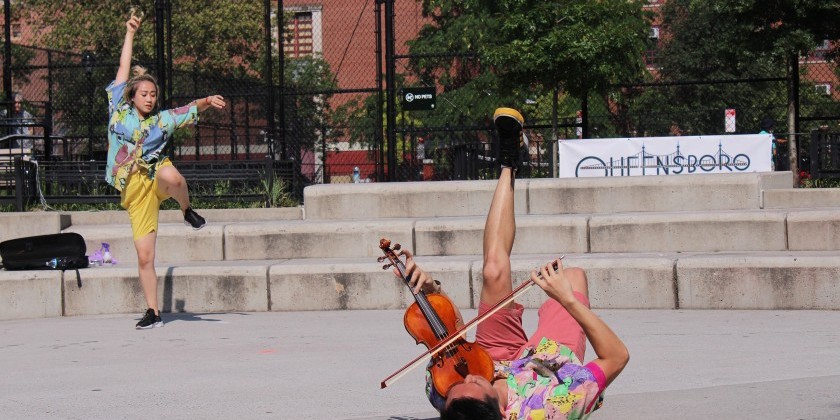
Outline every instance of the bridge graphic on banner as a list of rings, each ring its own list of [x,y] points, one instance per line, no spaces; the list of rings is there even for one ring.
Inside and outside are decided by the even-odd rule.
[[[584,172],[597,171],[600,176],[602,171],[604,176],[625,176],[630,175],[631,170],[640,171],[642,175],[649,174],[692,173],[697,171],[710,172],[716,170],[743,171],[749,168],[751,162],[750,157],[745,154],[740,153],[733,156],[725,151],[721,142],[719,142],[717,152],[713,154],[695,155],[686,155],[681,153],[679,143],[676,144],[676,150],[668,154],[649,154],[644,144],[638,153],[619,157],[610,157],[606,160],[595,156],[590,156],[579,161],[575,172],[578,177]]]

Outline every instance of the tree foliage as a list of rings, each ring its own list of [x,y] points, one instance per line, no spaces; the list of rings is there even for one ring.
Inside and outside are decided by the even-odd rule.
[[[229,1],[225,0],[172,1],[172,54],[175,67],[187,65],[228,75],[253,75],[262,70],[263,64],[261,47],[263,40],[263,2],[258,0]],[[32,23],[44,27],[42,44],[54,49],[72,51],[92,50],[103,60],[115,60],[119,58],[125,32],[125,23],[129,16],[129,6],[133,3],[145,14],[144,21],[135,38],[134,57],[136,61],[151,62],[155,55],[155,12],[153,0],[126,2],[117,2],[106,0],[91,0],[75,2],[58,2],[51,0],[22,0],[20,4],[31,18]]]
[[[578,98],[592,92],[606,92],[609,85],[638,78],[644,73],[643,54],[649,28],[648,14],[643,10],[644,1],[636,0],[569,1],[547,0],[423,0],[423,13],[433,21],[422,29],[418,38],[410,44],[413,53],[451,51],[474,51],[486,68],[473,68],[480,72],[488,69],[498,76],[503,89],[527,86],[538,86],[545,90],[560,88]],[[421,68],[434,63],[418,60],[415,64]],[[457,63],[450,60],[448,68],[457,68]],[[445,85],[448,77],[437,71]],[[427,69],[426,74],[435,72]]]
[[[91,129],[95,137],[105,137],[105,120],[99,116],[106,114],[107,104],[102,89],[114,78],[125,35],[125,25],[131,6],[143,12],[144,20],[134,39],[133,61],[151,68],[153,74],[156,55],[156,13],[154,0],[119,2],[107,0],[90,0],[79,2],[58,2],[51,0],[22,0],[17,7],[24,16],[30,16],[33,24],[43,28],[39,44],[55,50],[73,52],[55,59],[61,67],[53,72],[58,88],[54,97],[54,108],[66,123],[60,133],[70,135],[86,135]],[[188,1],[171,1],[171,44],[166,46],[166,54],[171,56],[173,72],[168,82],[173,92],[173,106],[196,98],[217,93],[227,97],[231,102],[252,101],[247,117],[253,126],[267,124],[265,103],[266,91],[265,2],[258,0],[192,0]],[[294,142],[304,148],[310,148],[321,138],[323,126],[327,124],[329,94],[304,94],[286,96],[286,125],[296,131]],[[327,62],[320,56],[285,59],[284,79],[286,92],[330,91],[335,88],[334,76]],[[82,51],[93,51],[96,61],[92,72],[80,71]],[[276,95],[275,120],[282,104],[280,95]],[[279,79],[279,67],[275,65],[273,77],[275,86]],[[277,60],[276,38],[272,47],[272,59]],[[187,132],[178,132],[180,137],[189,136]]]
[[[790,58],[806,54],[825,40],[840,38],[840,29],[834,24],[840,16],[840,7],[836,1],[784,0],[761,1],[757,0],[669,0],[662,8],[662,44],[657,55],[657,71],[662,82],[749,80],[785,77]],[[760,120],[767,118],[784,121],[787,104],[787,87],[784,81],[684,85],[679,85],[649,89],[630,106],[631,117],[641,131],[651,131],[662,134],[667,133],[670,126],[675,125],[685,134],[706,134],[723,132],[724,108],[734,108],[738,113],[738,132],[758,132]]]

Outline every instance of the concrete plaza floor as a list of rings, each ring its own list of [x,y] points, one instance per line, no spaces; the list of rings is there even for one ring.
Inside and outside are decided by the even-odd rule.
[[[317,312],[164,314],[165,328],[143,331],[132,329],[139,314],[0,321],[0,419],[334,419],[403,420],[436,418],[435,412],[423,397],[423,371],[415,370],[387,389],[379,389],[380,381],[423,351],[402,328],[402,311],[327,311]],[[605,405],[593,418],[614,419],[840,419],[840,311],[770,311],[596,310],[626,342],[632,354],[629,366],[608,390]],[[527,332],[536,325],[536,310],[528,310],[525,317]],[[476,312],[468,310],[463,314],[469,318]],[[586,360],[595,356],[589,348]]]

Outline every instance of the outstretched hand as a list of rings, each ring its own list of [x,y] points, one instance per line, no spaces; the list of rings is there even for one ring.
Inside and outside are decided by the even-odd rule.
[[[212,95],[198,101],[199,110],[204,110],[211,107],[218,109],[223,109],[226,107],[226,103],[224,99],[221,95]]]
[[[548,296],[557,301],[563,306],[576,301],[571,283],[565,276],[562,261],[556,259],[557,267],[556,271],[553,266],[554,261],[540,268],[539,276],[536,271],[531,271],[531,280],[543,289]]]
[[[221,109],[225,108],[226,104],[226,103],[221,95],[212,95],[207,98],[210,106],[215,107],[213,108]]]

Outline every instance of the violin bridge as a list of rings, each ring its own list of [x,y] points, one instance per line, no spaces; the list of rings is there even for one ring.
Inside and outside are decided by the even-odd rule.
[[[461,375],[462,377],[466,377],[469,373],[469,369],[465,360],[461,358],[454,366],[455,369],[457,373]]]

